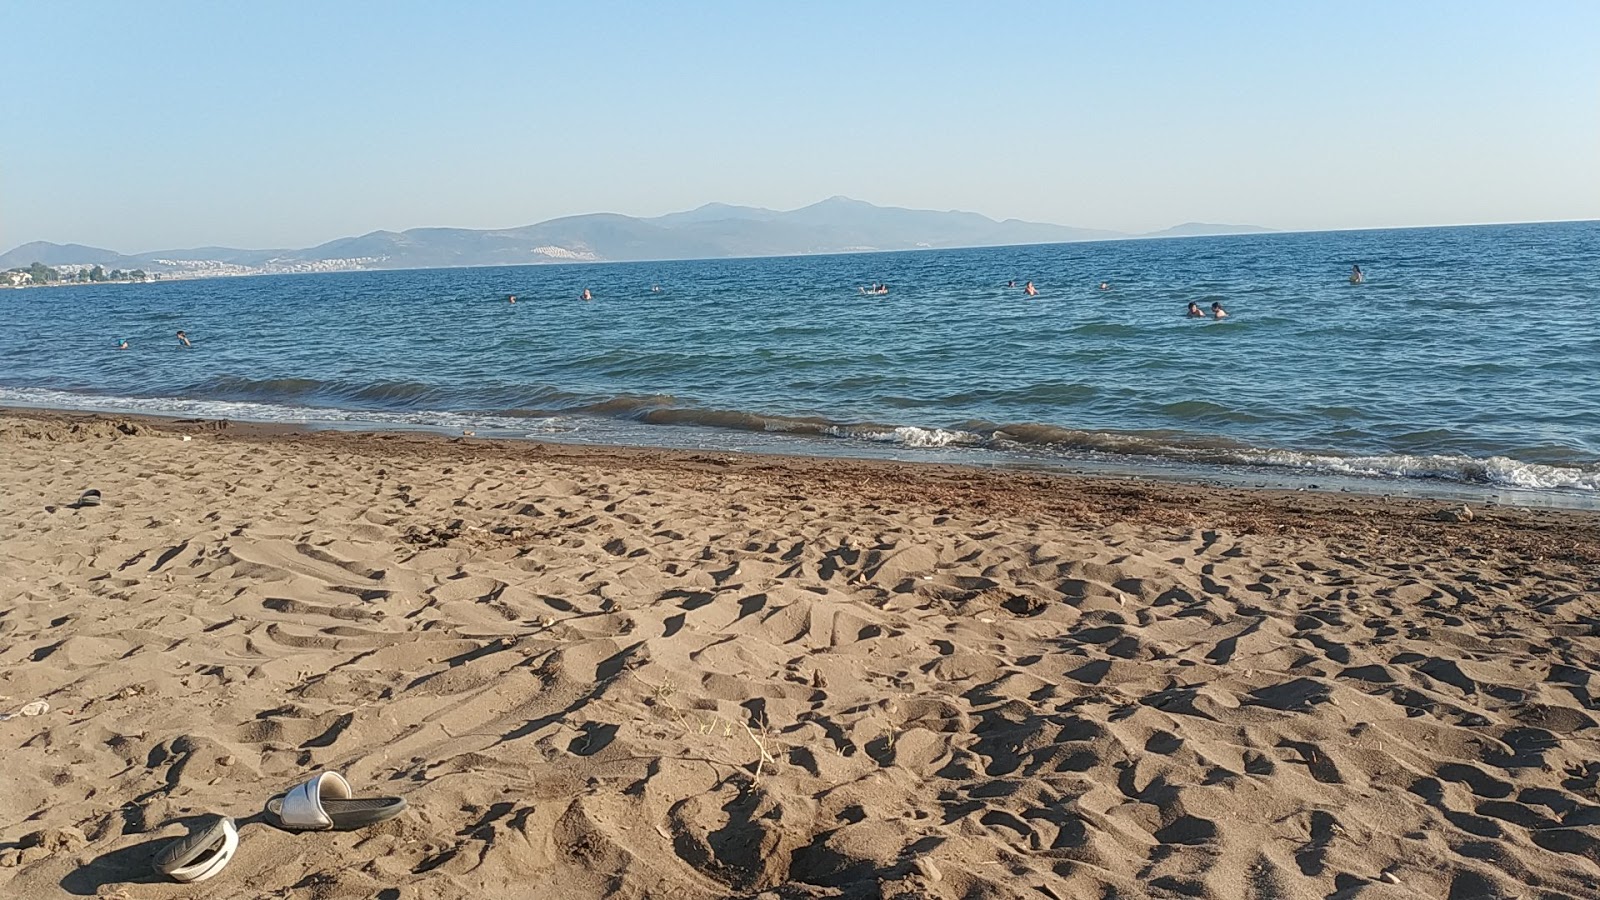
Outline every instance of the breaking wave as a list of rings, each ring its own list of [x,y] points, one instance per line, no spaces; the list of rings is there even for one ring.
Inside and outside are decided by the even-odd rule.
[[[1600,464],[1552,465],[1496,456],[1382,454],[1356,455],[1255,447],[1225,436],[1177,431],[1100,431],[1071,429],[1043,423],[998,424],[974,419],[952,427],[841,422],[818,416],[784,416],[687,406],[671,396],[659,395],[587,399],[554,391],[542,392],[548,406],[488,410],[394,409],[397,399],[412,407],[436,396],[438,389],[404,383],[372,385],[350,392],[390,408],[372,409],[312,405],[307,402],[330,395],[328,386],[302,379],[250,382],[240,379],[225,385],[234,396],[257,394],[263,399],[207,399],[89,395],[49,389],[0,387],[0,404],[347,427],[362,426],[492,430],[507,436],[559,436],[585,430],[584,422],[622,422],[705,432],[759,433],[789,440],[793,451],[850,455],[849,446],[888,445],[912,451],[957,449],[1001,460],[1022,455],[1030,462],[1100,460],[1135,466],[1151,463],[1441,482],[1556,492],[1600,492]],[[652,428],[606,433],[609,440],[645,441]],[[695,441],[687,435],[664,443],[691,447]]]

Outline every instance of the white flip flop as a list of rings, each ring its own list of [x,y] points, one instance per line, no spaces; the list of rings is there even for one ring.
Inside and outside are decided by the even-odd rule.
[[[155,870],[180,882],[191,883],[204,881],[218,874],[232,859],[238,846],[238,832],[233,818],[223,816],[204,821],[187,835],[168,844],[154,860]]]
[[[279,827],[289,830],[351,830],[375,824],[394,817],[407,807],[405,798],[394,796],[355,798],[347,781],[336,772],[324,771],[297,785],[283,795],[269,799],[265,810],[277,819]]]

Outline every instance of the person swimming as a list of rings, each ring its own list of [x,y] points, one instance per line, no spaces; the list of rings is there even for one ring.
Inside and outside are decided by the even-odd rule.
[[[1102,291],[1109,291],[1110,287],[1109,282],[1103,281],[1099,284],[1098,289]]]
[[[185,331],[181,330],[177,330],[176,336],[181,345],[187,348],[192,348],[192,344],[186,335]]]
[[[1036,296],[1038,292],[1032,282],[1027,281],[1023,290],[1025,294],[1031,297]]]
[[[592,296],[591,292],[588,288],[584,288],[581,294],[581,300],[588,301],[592,300]]]
[[[1007,284],[1007,288],[1015,288],[1016,284],[1014,280],[1009,280]]]
[[[1228,314],[1219,302],[1213,302],[1211,305],[1211,312],[1214,317],[1219,320],[1228,317]]]
[[[508,302],[513,305],[516,303],[517,299],[516,295],[512,294],[508,296]]]
[[[1358,264],[1353,265],[1349,279],[1350,283],[1355,284],[1360,284],[1364,283],[1364,274]]]
[[[117,347],[118,350],[125,350],[129,349],[129,341],[125,338],[120,338]]]
[[[887,284],[878,284],[875,293],[881,295],[885,295],[889,293],[889,288]]]
[[[1196,302],[1192,301],[1188,304],[1187,313],[1187,317],[1192,318],[1205,318],[1206,314],[1198,305]]]

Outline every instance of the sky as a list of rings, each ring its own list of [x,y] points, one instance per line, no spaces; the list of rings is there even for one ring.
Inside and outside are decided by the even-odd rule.
[[[512,227],[590,211],[652,216],[717,201],[787,210],[840,194],[875,203],[1136,232],[1196,221],[1310,230],[1600,218],[1600,2],[1124,2],[565,3],[57,2],[5,2],[6,46],[0,57],[0,251],[36,239],[134,252],[207,246],[296,248],[380,229]]]

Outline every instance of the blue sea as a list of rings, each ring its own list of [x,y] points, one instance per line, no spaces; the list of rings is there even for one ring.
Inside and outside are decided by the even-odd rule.
[[[1429,486],[1487,490],[1533,503],[1592,505],[1600,483],[1600,222],[1219,236],[1215,237],[805,257],[314,274],[0,291],[0,404],[289,422],[312,425],[427,428],[542,440],[1217,476],[1234,482],[1332,484],[1385,493]],[[1188,302],[1226,307],[1226,320],[1185,318]],[[1348,282],[1353,263],[1365,270],[1365,284]],[[175,330],[185,329],[194,347],[180,347]]]

